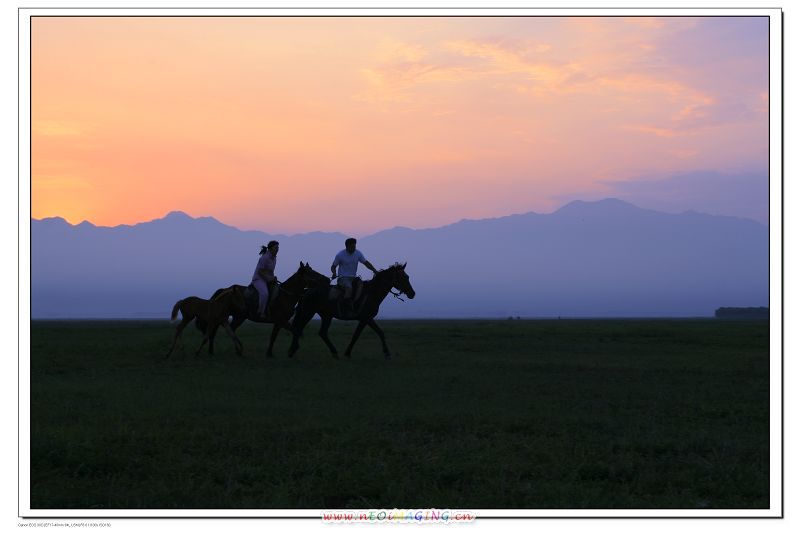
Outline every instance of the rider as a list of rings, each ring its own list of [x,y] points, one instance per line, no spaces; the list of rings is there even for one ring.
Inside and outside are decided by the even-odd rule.
[[[345,249],[337,253],[331,266],[332,275],[331,279],[337,279],[337,265],[338,267],[338,276],[337,285],[344,289],[344,302],[348,312],[353,312],[353,304],[352,300],[353,292],[353,281],[356,276],[359,261],[375,274],[379,273],[375,268],[356,247],[357,242],[355,238],[348,238],[345,242]]]
[[[267,246],[261,246],[260,256],[252,280],[252,284],[259,293],[259,299],[258,314],[259,318],[268,318],[268,309],[269,295],[277,281],[274,271],[279,247],[279,242],[274,240],[269,242]]]

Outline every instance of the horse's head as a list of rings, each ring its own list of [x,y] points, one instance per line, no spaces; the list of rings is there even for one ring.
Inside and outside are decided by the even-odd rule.
[[[301,276],[305,287],[309,288],[322,286],[326,286],[330,284],[330,279],[329,277],[314,270],[308,263],[303,263],[301,260],[298,272]]]
[[[410,282],[409,277],[405,270],[407,263],[401,264],[397,263],[385,271],[391,275],[392,287],[398,290],[399,292],[407,295],[409,299],[413,299],[415,296],[415,292]]]

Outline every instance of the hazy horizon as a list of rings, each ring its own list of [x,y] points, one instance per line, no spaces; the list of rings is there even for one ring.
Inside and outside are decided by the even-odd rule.
[[[404,262],[418,297],[402,304],[389,297],[381,309],[381,316],[394,318],[543,317],[622,317],[711,316],[717,307],[755,307],[768,305],[768,227],[753,220],[688,212],[677,215],[649,210],[618,200],[592,202],[573,202],[551,214],[532,213],[491,219],[467,220],[434,229],[391,228],[359,239],[359,248],[378,269]],[[260,246],[275,235],[237,229],[214,219],[178,215],[132,226],[111,228],[69,224],[64,221],[32,221],[32,312],[34,317],[154,317],[188,295],[207,297],[220,287],[250,282]],[[318,232],[279,237],[282,246],[274,274],[285,281],[303,260],[318,271],[326,274],[336,252],[342,249],[345,234]],[[475,262],[478,251],[489,260]]]
[[[389,230],[399,228],[406,228],[414,230],[428,230],[442,228],[465,221],[471,221],[490,220],[534,214],[543,215],[553,214],[575,202],[593,203],[600,201],[620,201],[641,209],[659,212],[666,214],[677,214],[689,212],[694,212],[716,216],[739,218],[752,221],[768,227],[768,221],[763,222],[754,218],[743,216],[704,212],[689,208],[679,212],[672,212],[646,207],[617,198],[608,197],[597,200],[570,200],[548,212],[527,211],[502,214],[497,216],[476,219],[464,218],[447,222],[439,226],[419,227],[409,224],[400,224],[392,227],[380,228],[371,232],[348,232],[336,229],[328,230],[312,230],[294,233],[282,233],[263,228],[242,228],[208,214],[193,215],[179,209],[174,209],[154,218],[135,222],[128,224],[120,224],[111,226],[96,224],[90,220],[83,220],[76,223],[71,222],[64,217],[57,215],[40,218],[31,217],[32,220],[60,219],[73,226],[87,223],[99,228],[117,228],[123,226],[134,226],[163,219],[173,215],[184,215],[195,220],[209,218],[213,219],[222,224],[236,229],[242,232],[260,232],[272,235],[291,237],[311,233],[318,233],[339,234],[365,238]]]

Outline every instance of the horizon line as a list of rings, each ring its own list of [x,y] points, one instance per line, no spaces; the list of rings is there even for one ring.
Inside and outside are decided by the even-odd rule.
[[[494,220],[516,216],[535,215],[545,216],[554,214],[568,206],[577,203],[594,204],[612,201],[634,207],[641,210],[670,215],[679,215],[689,213],[695,213],[710,216],[716,216],[748,220],[769,228],[769,224],[751,218],[733,215],[721,215],[687,209],[679,213],[672,213],[655,209],[641,207],[633,203],[614,197],[609,197],[598,200],[571,200],[550,212],[542,213],[531,211],[511,213],[492,217],[478,218],[462,218],[456,221],[437,226],[415,228],[409,226],[397,225],[366,233],[358,232],[347,232],[340,230],[316,230],[300,231],[292,233],[277,232],[261,229],[245,229],[226,223],[211,215],[193,216],[179,209],[174,209],[159,217],[130,224],[124,223],[113,226],[97,225],[86,219],[76,223],[72,223],[62,216],[58,215],[39,218],[30,217],[31,220],[39,222],[54,219],[60,219],[73,228],[85,224],[98,228],[113,229],[124,227],[132,227],[165,219],[172,215],[182,215],[193,220],[210,219],[218,223],[241,232],[258,232],[273,236],[285,237],[289,238],[313,233],[336,234],[351,236],[355,235],[359,238],[367,238],[383,232],[395,229],[408,229],[414,231],[420,231],[440,229],[463,222],[472,222]]]

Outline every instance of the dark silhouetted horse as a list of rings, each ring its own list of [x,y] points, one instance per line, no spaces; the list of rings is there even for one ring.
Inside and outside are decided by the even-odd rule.
[[[245,299],[242,291],[235,287],[231,287],[222,291],[219,291],[209,300],[193,296],[180,300],[173,306],[170,320],[175,321],[180,310],[182,318],[176,329],[172,345],[165,357],[169,357],[173,351],[182,331],[191,321],[196,319],[198,324],[202,321],[205,325],[204,336],[202,343],[195,353],[197,357],[204,345],[209,341],[209,353],[213,355],[213,342],[210,342],[220,324],[232,338],[238,355],[242,356],[242,344],[229,325],[227,319],[231,314],[243,312],[245,308]]]
[[[385,358],[391,357],[383,332],[374,319],[382,302],[393,288],[400,292],[395,295],[406,294],[410,300],[415,297],[415,292],[405,271],[406,265],[398,263],[375,274],[372,280],[363,282],[361,293],[357,295],[350,313],[342,311],[335,287],[318,287],[307,290],[299,302],[292,326],[293,338],[288,357],[292,357],[299,347],[299,339],[304,328],[315,314],[319,314],[322,322],[319,333],[334,357],[338,357],[338,352],[328,337],[327,333],[333,318],[341,320],[357,320],[358,324],[344,355],[350,357],[353,347],[365,326],[370,326],[380,338]]]
[[[271,294],[268,306],[269,312],[267,317],[263,318],[258,315],[258,292],[251,286],[234,285],[230,287],[217,290],[212,298],[228,289],[237,288],[246,296],[246,307],[231,314],[232,320],[229,327],[234,331],[246,320],[262,323],[270,323],[274,324],[266,353],[266,357],[272,357],[273,346],[281,328],[290,329],[289,321],[292,317],[296,306],[304,291],[309,287],[328,286],[330,278],[312,269],[308,263],[300,262],[299,269],[282,283],[272,287],[272,291],[277,291],[276,295]],[[197,320],[197,327],[205,333],[206,325],[203,321]],[[214,335],[212,331],[209,338],[210,346],[213,345]]]

